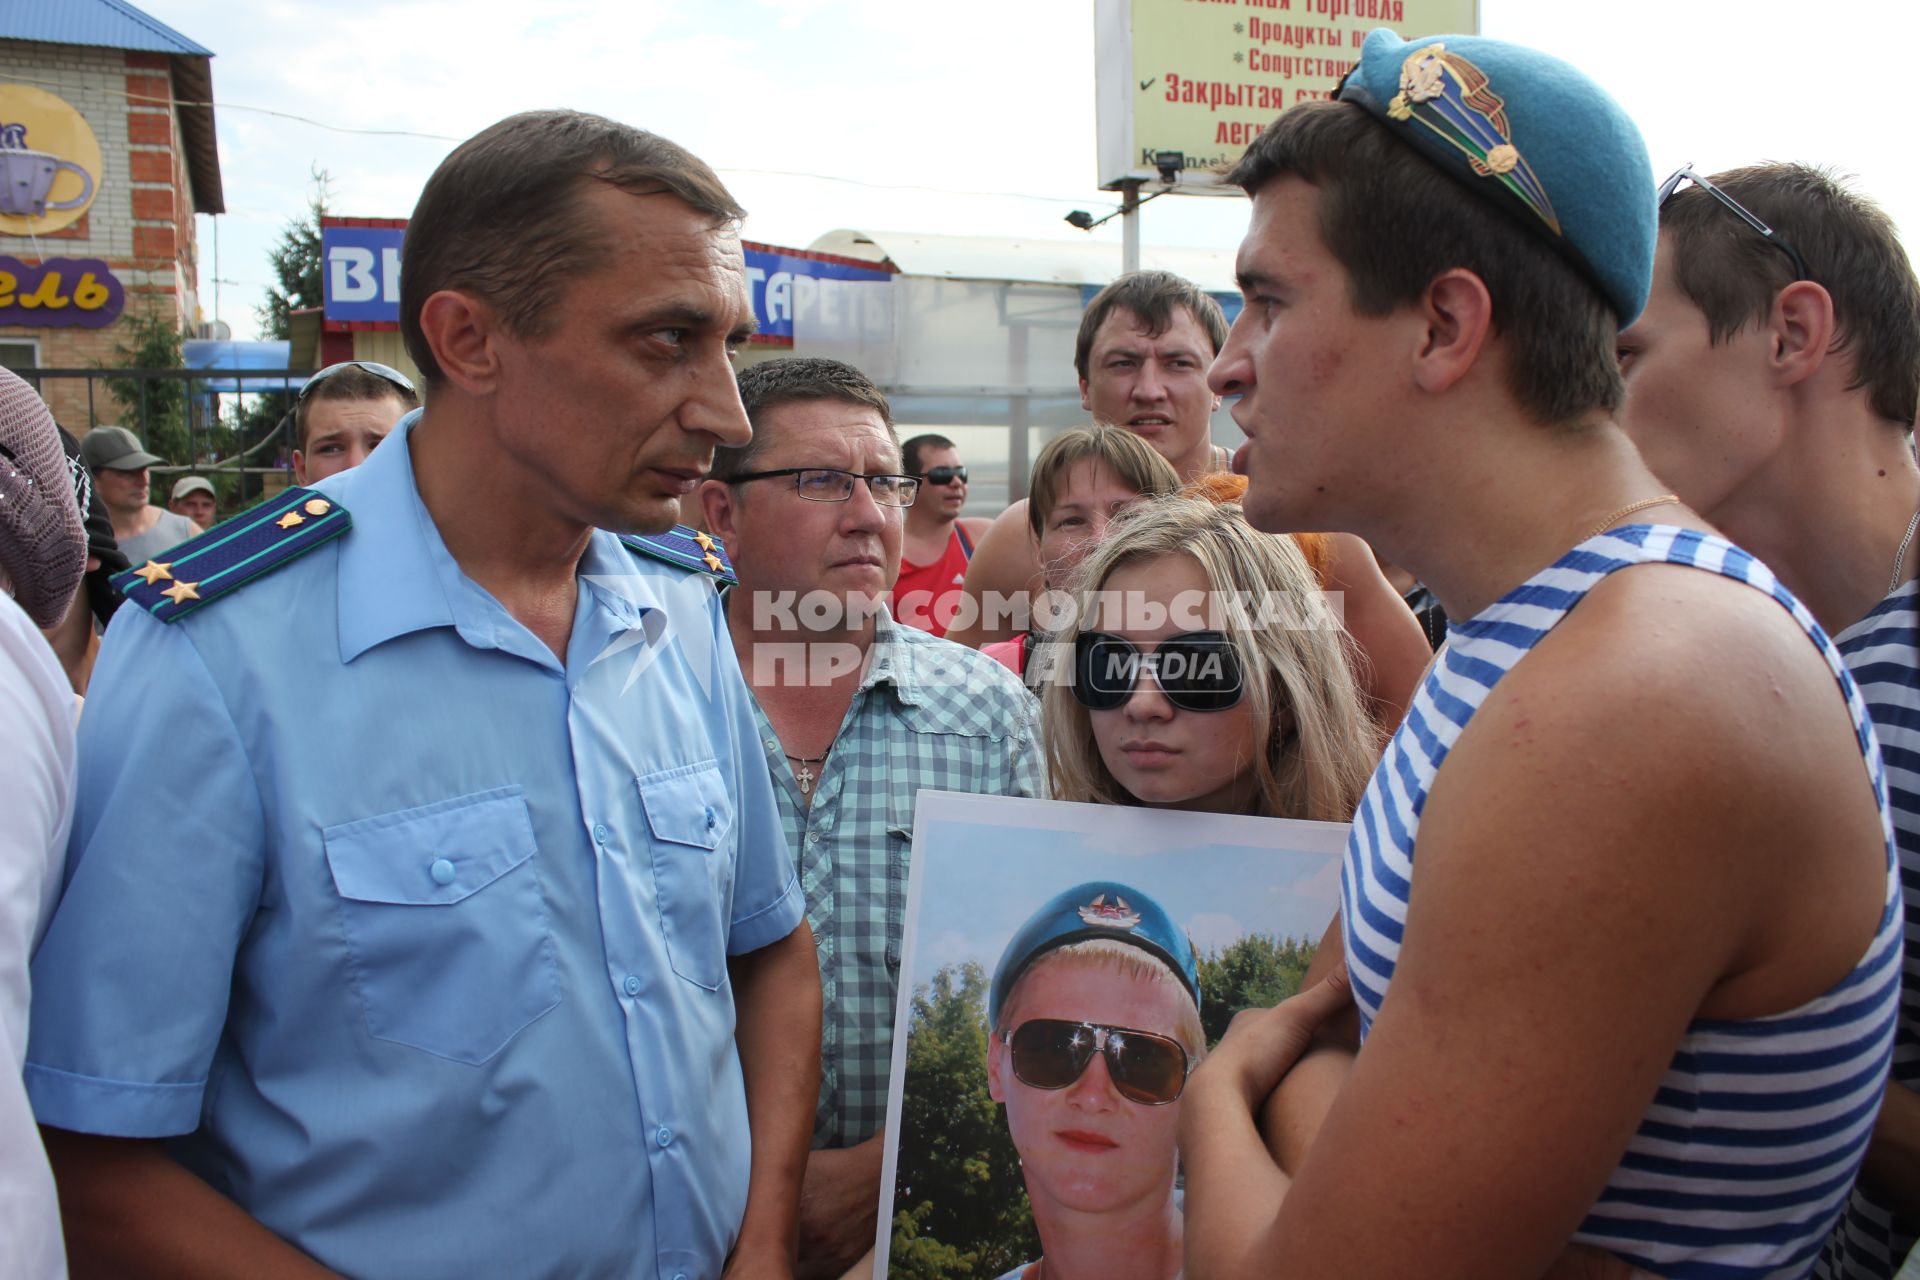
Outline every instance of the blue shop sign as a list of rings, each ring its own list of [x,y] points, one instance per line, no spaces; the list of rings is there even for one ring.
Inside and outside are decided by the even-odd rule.
[[[891,278],[891,273],[883,269],[806,256],[767,247],[747,245],[745,255],[754,311],[759,326],[756,339],[792,341],[795,312],[810,310],[818,298],[820,281],[882,282]]]
[[[322,226],[324,318],[329,321],[365,321],[398,323],[399,315],[401,246],[406,229],[395,227]]]
[[[405,228],[327,225],[322,228],[324,314],[326,321],[398,323],[399,317],[401,250]],[[891,273],[883,269],[806,256],[793,251],[750,245],[744,249],[759,339],[791,342],[795,314],[816,304],[822,280],[872,282],[889,280]]]

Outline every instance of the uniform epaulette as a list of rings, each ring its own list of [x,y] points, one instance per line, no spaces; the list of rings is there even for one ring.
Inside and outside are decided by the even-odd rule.
[[[295,486],[112,579],[128,600],[163,622],[172,622],[346,532],[352,524],[348,511],[314,490]]]
[[[680,525],[664,533],[655,535],[621,535],[621,540],[631,551],[683,568],[708,575],[727,585],[734,585],[737,580],[719,539],[689,526]]]

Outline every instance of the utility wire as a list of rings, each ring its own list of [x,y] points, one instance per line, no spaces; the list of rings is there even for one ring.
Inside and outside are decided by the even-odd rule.
[[[119,95],[130,102],[163,107],[202,107],[210,110],[250,112],[304,124],[331,132],[360,136],[410,138],[451,143],[462,142],[460,138],[411,130],[359,128],[333,124],[288,112],[245,104],[191,101],[145,95],[119,90]],[[744,167],[720,167],[721,173],[806,179],[880,190],[914,191],[943,195],[1017,199],[1062,205],[1080,206],[1088,197],[1059,197],[1020,192],[967,190],[914,184],[878,183],[821,173]],[[60,88],[59,82],[12,75],[15,82]]]

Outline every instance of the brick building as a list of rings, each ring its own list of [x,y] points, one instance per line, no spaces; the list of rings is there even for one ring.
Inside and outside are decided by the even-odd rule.
[[[201,323],[195,214],[225,210],[215,138],[210,52],[121,0],[61,0],[57,3],[0,5],[0,366],[81,368],[125,363],[116,353],[132,316],[161,314],[191,332]],[[47,379],[41,388],[60,420],[77,431],[89,426],[88,383],[77,379]],[[116,421],[117,407],[96,386],[93,421]]]

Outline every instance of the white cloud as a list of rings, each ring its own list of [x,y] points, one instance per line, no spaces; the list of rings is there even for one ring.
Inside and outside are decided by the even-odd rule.
[[[1197,951],[1219,950],[1244,937],[1249,930],[1232,915],[1221,913],[1196,913],[1187,920],[1186,926]]]

